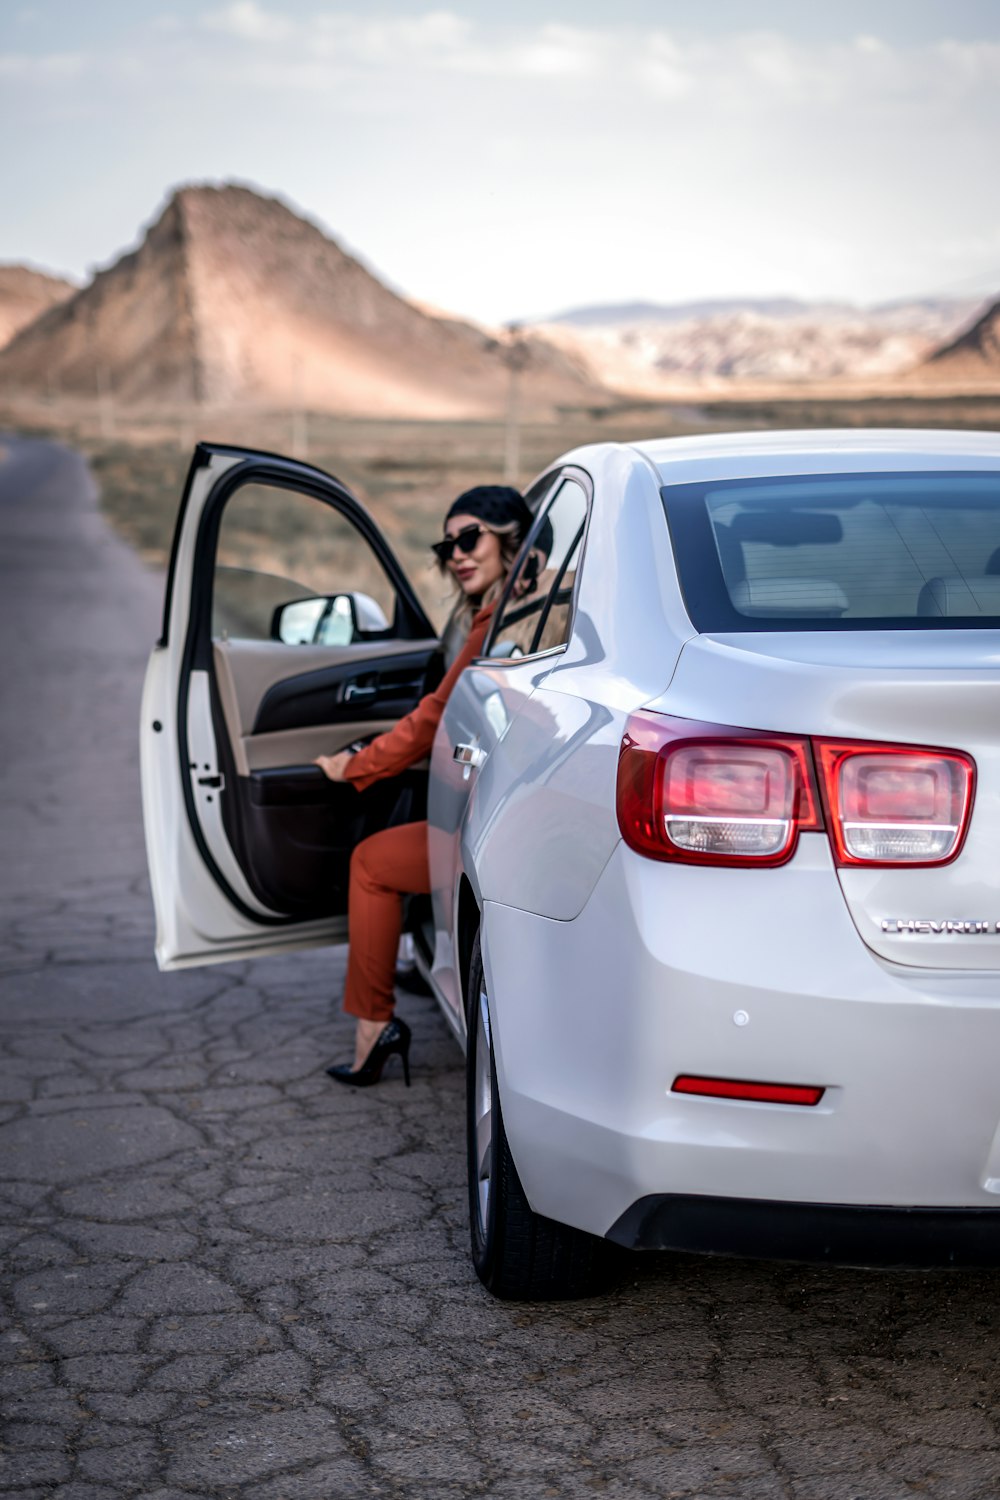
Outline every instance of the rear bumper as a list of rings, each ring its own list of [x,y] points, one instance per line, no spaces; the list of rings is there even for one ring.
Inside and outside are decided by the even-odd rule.
[[[910,1268],[990,1266],[1000,1264],[1000,1209],[905,1208],[881,1206],[827,1205],[660,1193],[638,1199],[612,1226],[605,1237],[627,1249],[680,1251],[856,1266]]]
[[[873,1205],[900,1213],[954,1210],[990,1225],[1000,1203],[1000,972],[948,972],[891,965],[863,946],[844,904],[826,840],[804,838],[792,864],[768,871],[687,868],[646,861],[620,846],[604,869],[584,910],[569,922],[484,903],[484,953],[504,1124],[525,1192],[534,1211],[604,1237],[642,1200],[739,1202],[747,1231],[753,1231],[751,1204],[813,1205],[819,1214],[845,1206],[865,1216]],[[823,1099],[812,1108],[675,1094],[673,1079],[685,1075],[824,1087]],[[857,1254],[865,1263],[879,1258],[871,1248]],[[747,1249],[734,1230],[730,1248]],[[889,1262],[907,1262],[905,1245]]]

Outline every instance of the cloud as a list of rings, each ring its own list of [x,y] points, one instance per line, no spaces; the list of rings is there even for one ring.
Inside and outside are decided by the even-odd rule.
[[[866,33],[835,43],[807,43],[767,30],[701,36],[623,22],[589,26],[476,19],[442,8],[415,15],[374,15],[323,12],[293,15],[261,0],[231,0],[189,21],[168,10],[130,33],[127,44],[138,89],[176,87],[188,79],[202,84],[209,73],[237,85],[280,92],[347,88],[341,103],[350,104],[352,85],[358,85],[357,103],[368,113],[376,100],[419,99],[445,78],[506,80],[548,91],[552,111],[558,110],[562,90],[577,99],[584,84],[594,113],[648,106],[700,115],[720,111],[729,116],[879,107],[931,107],[963,93],[984,97],[1000,85],[1000,44],[950,41],[903,48]],[[82,54],[54,53],[41,56],[10,54],[0,62],[5,76],[68,77],[88,66]],[[110,70],[115,66],[115,47],[109,45],[101,55]]]
[[[15,80],[40,83],[59,82],[78,77],[90,67],[92,60],[86,53],[9,54],[0,54],[0,76]]]
[[[431,11],[419,17],[370,18],[322,15],[296,25],[287,22],[281,37],[266,38],[265,30],[283,19],[246,2],[202,18],[202,25],[230,31],[245,40],[286,40],[284,62],[326,62],[341,69],[355,67],[392,74],[460,73],[469,76],[521,77],[526,78],[590,77],[603,70],[602,59],[607,46],[607,33],[551,23],[525,28],[476,26],[472,20],[449,11]],[[252,7],[252,19],[242,13]]]
[[[233,0],[230,4],[219,10],[210,12],[201,17],[200,24],[207,30],[219,32],[251,42],[271,43],[284,40],[294,35],[297,29],[289,19],[272,11],[267,11],[254,0]]]
[[[604,72],[603,38],[600,32],[550,24],[542,27],[530,41],[512,49],[506,55],[501,52],[496,60],[499,70],[528,76],[580,78],[597,76]]]
[[[318,88],[356,78],[413,93],[441,75],[505,79],[573,89],[582,81],[603,92],[593,96],[596,107],[645,99],[669,107],[684,105],[770,112],[793,106],[809,109],[876,105],[888,98],[916,105],[966,89],[982,92],[1000,84],[1000,46],[944,40],[913,47],[892,46],[874,34],[862,34],[839,43],[806,43],[766,30],[701,37],[627,23],[592,26],[476,20],[442,8],[408,16],[321,13],[295,18],[255,0],[236,0],[201,15],[196,29],[240,41],[245,56],[219,59],[219,64],[246,67],[249,54],[259,66],[254,82],[280,88]]]
[[[303,28],[302,43],[316,56],[348,66],[355,64],[368,69],[383,69],[391,72],[443,68],[476,67],[483,49],[473,40],[473,24],[466,19],[446,11],[434,11],[415,18],[364,19],[351,16],[319,16]]]
[[[696,87],[697,59],[691,55],[691,49],[682,48],[670,34],[655,30],[649,37],[637,66],[637,79],[640,85],[654,97],[670,101],[678,101],[690,95]]]

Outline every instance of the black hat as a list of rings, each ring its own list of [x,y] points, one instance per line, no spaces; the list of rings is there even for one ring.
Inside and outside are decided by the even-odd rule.
[[[472,488],[459,495],[448,510],[445,521],[457,514],[474,516],[488,526],[497,527],[517,524],[520,539],[524,538],[532,522],[532,513],[520,492],[513,487],[494,485],[484,485]]]

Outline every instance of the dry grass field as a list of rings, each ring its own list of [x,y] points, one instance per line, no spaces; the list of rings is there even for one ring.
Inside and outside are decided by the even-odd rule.
[[[506,435],[503,421],[412,421],[235,410],[128,413],[101,408],[95,403],[0,403],[0,430],[50,435],[82,448],[90,463],[107,517],[151,565],[166,565],[178,502],[195,440],[236,443],[303,458],[341,479],[374,514],[434,619],[442,620],[446,605],[438,577],[428,564],[428,542],[438,535],[443,510],[457,493],[474,484],[503,479]],[[635,404],[569,412],[549,421],[526,421],[520,428],[518,479],[523,485],[559,453],[584,442],[757,429],[869,426],[981,428],[1000,431],[1000,395],[972,397],[874,396],[864,399],[816,399],[805,393],[709,401],[702,404]]]

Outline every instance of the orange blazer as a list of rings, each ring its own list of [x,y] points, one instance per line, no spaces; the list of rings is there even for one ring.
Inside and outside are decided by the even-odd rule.
[[[394,775],[424,759],[430,752],[436,731],[452,689],[462,672],[480,653],[494,608],[491,604],[479,610],[474,617],[465,645],[436,689],[422,698],[414,710],[397,722],[393,728],[382,734],[353,755],[344,772],[344,778],[362,791],[379,780]]]

